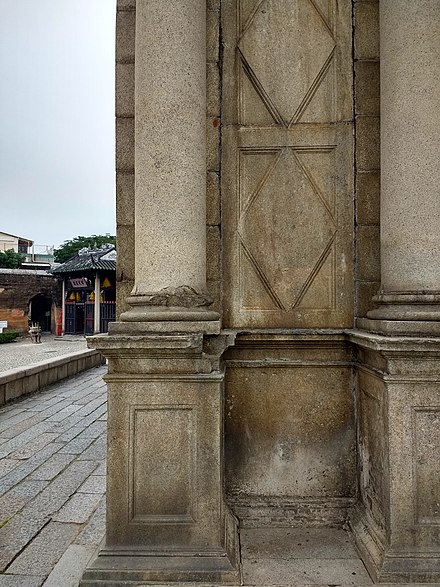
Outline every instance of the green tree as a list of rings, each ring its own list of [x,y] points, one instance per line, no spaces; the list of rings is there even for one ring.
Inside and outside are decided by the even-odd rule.
[[[100,247],[106,243],[116,244],[116,237],[108,233],[104,235],[92,235],[88,237],[78,236],[70,240],[67,240],[62,243],[59,248],[55,249],[54,254],[54,260],[59,263],[63,263],[74,257],[83,248],[95,249]]]
[[[17,253],[12,249],[8,250],[0,253],[0,268],[12,268],[10,269],[18,268],[25,259],[24,255]]]

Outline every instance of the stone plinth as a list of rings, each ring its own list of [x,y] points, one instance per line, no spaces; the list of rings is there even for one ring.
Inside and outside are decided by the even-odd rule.
[[[135,586],[147,583],[190,582],[239,583],[237,524],[223,499],[223,371],[220,364],[221,351],[228,343],[224,336],[211,341],[200,333],[153,334],[119,334],[92,338],[91,343],[109,359],[109,372],[106,378],[109,396],[107,504],[106,541],[97,558],[84,574],[81,587],[129,584]]]
[[[440,582],[440,545],[438,541],[440,518],[440,338],[390,337],[355,331],[348,335],[357,350],[360,483],[360,500],[350,521],[359,551],[369,571],[377,582],[392,583],[425,583]]]

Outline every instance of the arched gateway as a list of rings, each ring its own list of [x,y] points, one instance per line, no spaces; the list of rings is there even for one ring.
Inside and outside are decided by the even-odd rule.
[[[440,6],[437,1],[237,0],[119,0],[117,20],[117,115],[118,321],[110,325],[109,336],[92,339],[109,361],[109,443],[107,532],[105,545],[83,576],[82,587],[179,583],[240,584],[237,524],[340,525],[348,520],[365,564],[376,582],[439,582],[440,422],[440,280],[439,115]],[[382,75],[379,95],[379,37]]]

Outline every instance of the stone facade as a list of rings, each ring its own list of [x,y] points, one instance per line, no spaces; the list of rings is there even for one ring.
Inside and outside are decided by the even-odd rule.
[[[119,0],[117,20],[117,182],[119,317],[107,338],[92,341],[109,358],[110,416],[109,516],[106,547],[84,576],[83,585],[107,584],[201,580],[220,583],[237,581],[236,526],[270,525],[340,525],[349,520],[365,563],[376,582],[439,582],[437,527],[440,490],[437,457],[440,435],[438,415],[439,290],[438,169],[439,116],[438,35],[440,31],[440,7],[434,0],[380,2],[373,0],[208,0],[206,10],[193,0],[184,0],[176,11],[155,0]],[[124,571],[113,571],[124,560]]]

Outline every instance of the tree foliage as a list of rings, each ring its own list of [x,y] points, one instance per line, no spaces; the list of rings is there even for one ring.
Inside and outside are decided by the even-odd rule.
[[[104,235],[92,235],[88,237],[82,236],[78,236],[70,240],[67,240],[62,243],[59,248],[55,249],[54,256],[55,261],[59,263],[63,263],[73,258],[82,248],[96,249],[107,243],[116,244],[116,237],[107,233]]]
[[[16,252],[12,249],[8,250],[0,253],[0,268],[9,268],[13,269],[18,268],[25,259],[24,255]]]

